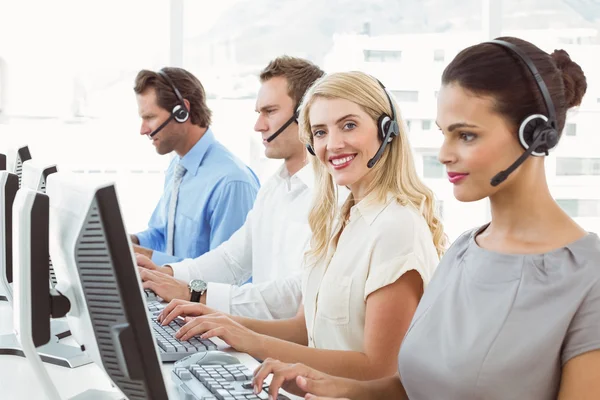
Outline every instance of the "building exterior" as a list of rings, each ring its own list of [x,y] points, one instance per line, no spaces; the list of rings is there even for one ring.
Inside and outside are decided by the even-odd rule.
[[[336,35],[332,49],[326,58],[325,70],[329,72],[349,70],[359,70],[372,74],[382,81],[399,102],[401,115],[407,126],[419,173],[436,194],[448,235],[452,241],[463,231],[490,220],[489,202],[485,200],[472,204],[464,204],[455,200],[443,166],[437,160],[437,154],[443,139],[435,123],[436,113],[436,98],[443,69],[461,49],[484,40],[483,32],[460,33],[413,34],[384,36],[350,35]],[[600,232],[600,137],[595,126],[600,117],[600,83],[598,71],[593,65],[594,59],[600,56],[600,45],[594,43],[598,33],[595,29],[580,29],[505,31],[503,35],[520,37],[531,41],[546,51],[551,52],[556,48],[564,48],[582,67],[588,79],[588,89],[582,105],[568,115],[567,122],[560,144],[546,160],[547,178],[553,194],[563,209],[587,230]]]

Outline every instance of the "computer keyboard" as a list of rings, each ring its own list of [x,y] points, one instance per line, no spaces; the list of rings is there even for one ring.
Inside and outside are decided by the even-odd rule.
[[[185,357],[198,352],[204,352],[208,350],[217,350],[217,345],[209,339],[201,339],[194,337],[187,341],[179,341],[174,336],[177,330],[184,325],[183,320],[177,318],[168,325],[163,326],[156,320],[158,312],[151,317],[151,324],[154,336],[158,344],[160,357],[163,362],[172,362],[177,361]]]
[[[144,289],[144,293],[146,296],[146,301],[148,308],[148,309],[151,313],[155,312],[160,311],[166,307],[167,303],[165,302],[151,290],[147,289]]]
[[[178,389],[182,400],[268,400],[268,383],[263,384],[263,390],[258,394],[254,394],[252,382],[253,373],[236,359],[232,356],[228,361],[224,359],[222,365],[204,364],[204,359],[213,355],[219,356],[218,352],[209,352],[205,354],[200,353],[181,360],[175,363],[171,376]],[[279,394],[274,398],[278,400],[290,400],[286,395]]]

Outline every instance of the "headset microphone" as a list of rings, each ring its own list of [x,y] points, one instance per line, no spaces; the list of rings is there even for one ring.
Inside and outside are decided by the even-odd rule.
[[[493,177],[491,181],[491,186],[496,186],[498,185],[508,178],[508,176],[522,164],[534,151],[538,146],[547,140],[546,135],[548,133],[543,133],[538,135],[538,136],[529,148],[512,164],[507,169],[500,172]]]
[[[291,118],[286,121],[279,129],[268,138],[265,141],[270,142],[280,135],[286,128],[294,122],[297,122],[298,115],[298,111],[296,110]]]
[[[173,120],[174,117],[172,113],[168,118],[168,119],[163,122],[160,126],[148,135],[151,138],[157,134],[160,131],[167,125],[169,124],[171,120]]]

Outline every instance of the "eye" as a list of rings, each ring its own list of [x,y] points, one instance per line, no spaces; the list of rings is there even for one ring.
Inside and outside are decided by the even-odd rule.
[[[322,130],[316,130],[318,131],[314,131],[313,134],[314,137],[320,137],[326,133]]]
[[[459,136],[462,141],[469,142],[473,141],[477,136],[476,134],[465,132],[461,132],[460,131]]]
[[[353,122],[348,122],[344,125],[344,129],[349,130],[351,130],[357,127],[357,125]]]

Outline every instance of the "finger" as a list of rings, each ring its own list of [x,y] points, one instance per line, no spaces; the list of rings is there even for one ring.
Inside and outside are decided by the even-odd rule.
[[[139,267],[138,265],[138,272],[142,281],[144,281],[148,279],[148,270],[142,267]]]
[[[136,258],[136,263],[141,267],[147,268],[147,266],[149,261],[151,262],[148,257],[139,253],[137,253],[135,254]]]
[[[161,310],[159,316],[160,320],[162,320],[172,312],[178,306],[188,303],[183,300],[177,299],[173,299]]]
[[[273,398],[277,398],[277,394],[278,394],[281,387],[286,380],[286,377],[291,374],[289,370],[283,370],[273,373],[273,377],[269,386],[269,395]]]
[[[156,291],[154,290],[156,286],[155,282],[148,280],[149,281],[145,281],[142,283],[143,289],[149,289],[153,291]]]
[[[167,313],[163,314],[167,316],[165,316],[163,325],[169,324],[175,319],[181,316],[185,316],[190,315],[195,317],[202,315],[201,311],[197,309],[197,304],[190,303],[192,304],[180,304],[174,307],[167,315]],[[193,318],[188,319],[184,322],[190,322]]]
[[[206,332],[200,335],[201,339],[209,339],[213,337],[219,337],[229,345],[231,346],[231,344],[227,339],[227,335],[226,337],[227,332],[226,328],[222,326],[206,331]],[[183,340],[188,340],[192,337],[195,336],[193,332],[193,330],[190,330],[186,336],[185,335]]]
[[[331,382],[329,382],[325,379],[319,380],[315,380],[308,378],[305,376],[296,376],[296,384],[302,391],[316,395],[322,395],[326,393],[331,393]],[[326,390],[329,388],[329,391]]]
[[[174,299],[168,303],[160,312],[159,315],[160,319],[164,318],[167,315],[178,305],[183,301],[178,299]]]
[[[175,333],[175,337],[180,340],[182,340],[182,337],[186,334],[192,329],[198,327],[195,332],[203,333],[218,326],[218,325],[207,321],[202,317],[196,317],[191,321],[185,324]]]
[[[253,383],[256,395],[257,394],[256,390],[260,391],[263,385],[264,381],[270,374],[279,369],[281,369],[284,364],[276,360],[266,359],[260,366],[256,368],[254,372]]]
[[[185,341],[192,337],[197,335],[201,335],[209,331],[221,327],[218,324],[211,322],[201,320],[201,317],[198,317],[198,319],[190,322],[179,329],[179,330],[176,334],[176,338],[182,341]]]

